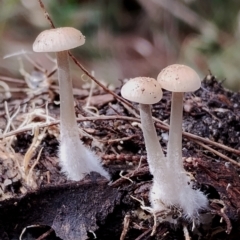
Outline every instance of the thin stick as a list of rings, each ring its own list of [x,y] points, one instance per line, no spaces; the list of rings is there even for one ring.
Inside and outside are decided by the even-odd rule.
[[[37,141],[38,143],[39,132],[39,128],[37,125],[34,129],[34,137],[30,146],[24,156],[23,162],[23,166],[25,175],[27,175],[28,171],[28,166],[31,159],[37,146],[38,146]]]
[[[124,218],[124,225],[120,238],[120,240],[124,240],[126,236],[127,232],[129,228],[130,220],[130,215],[127,213]]]
[[[46,239],[46,237],[50,235],[54,230],[52,228],[50,229],[46,232],[36,239],[37,240],[42,240]]]
[[[40,5],[40,6],[44,12],[45,17],[46,17],[50,24],[52,28],[55,28],[55,26],[51,18],[50,17],[49,13],[47,12],[45,7],[42,1],[43,0],[38,0]]]
[[[144,238],[147,234],[151,235],[150,234],[152,230],[152,228],[151,228],[147,230],[137,237],[135,240],[139,240],[144,239]]]
[[[32,174],[33,170],[38,163],[41,156],[41,155],[43,148],[44,147],[42,147],[39,152],[37,156],[37,158],[33,165],[31,167],[27,175],[26,180],[27,185],[31,185],[31,183],[30,179],[32,176]]]
[[[0,135],[0,140],[23,132],[32,130],[33,127],[37,125],[40,128],[42,128],[50,126],[59,124],[61,122],[58,120],[48,123],[44,123],[22,127],[22,128],[14,130],[14,131],[9,132],[5,134]],[[132,117],[120,116],[116,115],[118,116],[105,116],[91,117],[87,117],[77,118],[77,119],[78,122],[87,121],[106,120],[115,120],[117,119],[122,120],[135,121],[140,122],[140,119],[134,118]]]
[[[91,79],[98,85],[106,92],[114,96],[114,97],[122,102],[123,102],[127,105],[131,107],[133,107],[132,104],[131,104],[127,101],[106,87],[99,81],[86,70],[83,66],[72,54],[73,53],[68,52],[69,55],[77,66]]]
[[[121,142],[129,140],[133,138],[138,137],[138,135],[131,135],[131,136],[120,138],[115,139],[111,139],[107,141],[105,141],[109,144],[111,144],[117,142],[119,142],[123,141]]]
[[[132,183],[134,183],[130,178],[123,175],[122,176],[123,171],[124,170],[120,171],[119,175],[120,177],[129,181]]]
[[[184,223],[183,228],[183,229],[185,240],[191,240],[191,238],[189,234],[189,232],[186,225]]]
[[[240,151],[224,145],[196,135],[190,133],[184,132],[183,131],[183,136],[196,142],[196,143],[203,142],[216,147],[220,148],[238,155],[240,155]],[[140,119],[132,117],[123,116],[117,115],[113,115],[115,116],[107,116],[87,117],[77,118],[78,123],[79,122],[86,121],[90,121],[103,120],[101,121],[108,120],[125,120],[129,121],[138,122],[140,123]],[[10,136],[14,135],[27,131],[32,130],[33,126],[26,126],[19,129],[15,130],[2,135],[0,135],[0,140],[1,140]],[[46,123],[38,124],[38,127],[41,128],[59,124],[58,120],[54,121],[50,122],[52,123]],[[157,127],[164,130],[169,130],[169,127],[161,124],[157,122],[156,127]],[[203,144],[203,147],[207,146]],[[233,160],[232,160],[232,161],[236,162]]]
[[[0,76],[0,80],[2,80],[8,82],[17,83],[21,84],[25,84],[25,81],[21,79],[18,79],[4,76]]]
[[[200,141],[211,145],[216,147],[221,148],[227,151],[234,153],[238,155],[240,155],[240,150],[234,149],[225,145],[209,140],[209,139],[198,136],[197,135],[186,132],[183,131],[182,133],[184,137],[185,137],[192,140],[196,141]],[[169,128],[168,126],[157,123],[156,126],[157,127],[164,130],[169,130]],[[156,122],[158,122],[157,119]]]
[[[218,156],[226,160],[239,167],[240,167],[240,163],[237,162],[223,154],[212,148],[198,141],[195,141],[196,143],[208,150]]]
[[[3,135],[7,133],[11,125],[14,130],[15,128],[13,124],[13,119],[16,117],[20,110],[20,108],[19,106],[15,112],[10,118],[10,116],[8,108],[8,103],[5,101],[4,103],[6,115],[7,115],[7,124],[3,133]]]

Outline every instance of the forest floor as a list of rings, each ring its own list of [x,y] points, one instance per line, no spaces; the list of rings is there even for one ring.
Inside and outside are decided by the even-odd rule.
[[[194,93],[187,93],[184,100],[183,139],[183,159],[185,168],[192,176],[197,188],[201,189],[209,198],[209,208],[201,213],[202,219],[202,224],[195,226],[180,218],[177,227],[164,222],[154,225],[154,219],[152,215],[140,208],[142,203],[149,207],[148,193],[152,183],[152,177],[148,171],[144,141],[141,131],[137,104],[127,105],[98,87],[93,88],[93,95],[88,99],[89,92],[85,89],[75,89],[76,112],[81,133],[81,138],[84,144],[92,148],[101,158],[104,166],[111,174],[112,178],[110,183],[94,173],[78,182],[68,181],[60,170],[58,159],[59,127],[59,102],[58,87],[50,85],[36,90],[30,90],[25,94],[17,95],[0,104],[0,127],[2,131],[0,138],[0,239],[4,240],[13,239],[65,239],[69,240],[84,239],[107,239],[136,240],[159,239],[163,240],[180,239],[240,239],[240,205],[240,93],[235,93],[225,90],[217,80],[210,74],[203,80],[201,89]],[[158,104],[153,105],[153,114],[158,135],[165,152],[167,142],[171,100],[171,93],[164,91],[163,98]],[[115,93],[120,96],[120,89],[115,89]],[[24,86],[24,82],[18,86]]]

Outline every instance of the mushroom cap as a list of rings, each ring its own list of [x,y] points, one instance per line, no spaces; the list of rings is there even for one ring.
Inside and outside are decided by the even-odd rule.
[[[143,104],[152,104],[156,103],[160,101],[162,97],[162,92],[161,85],[155,79],[146,77],[138,77],[131,79],[125,84],[123,86],[121,90],[121,94],[124,98],[133,102],[135,102]]]
[[[74,28],[70,27],[61,27],[63,28],[58,28],[54,29],[46,30],[40,33],[33,44],[33,51],[38,52],[58,52],[68,50],[79,46],[84,44],[85,42],[85,38],[80,31]]]
[[[200,88],[201,84],[201,81],[199,75],[191,68],[187,66],[178,64],[172,64],[174,65],[170,65],[162,70],[159,74],[157,78],[158,83],[159,82],[163,89],[174,92],[191,92],[196,90]]]

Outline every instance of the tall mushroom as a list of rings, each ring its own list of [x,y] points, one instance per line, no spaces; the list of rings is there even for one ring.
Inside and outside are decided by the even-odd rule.
[[[170,123],[169,138],[167,150],[167,157],[170,164],[179,164],[182,166],[181,161],[182,163],[182,129],[183,107],[183,102],[184,92],[192,92],[200,88],[201,84],[200,78],[196,72],[191,68],[185,65],[173,64],[163,69],[158,75],[157,80],[160,84],[162,88],[172,92],[171,108]]]
[[[40,33],[37,37],[33,45],[33,50],[36,52],[56,52],[58,68],[58,74],[60,97],[60,149],[59,151],[60,163],[62,170],[70,180],[80,180],[88,173],[94,171],[109,179],[109,174],[105,171],[101,165],[100,160],[95,154],[85,147],[79,138],[79,133],[75,115],[73,94],[68,55],[68,50],[79,46],[85,44],[85,38],[79,30],[69,27],[63,27],[54,29],[46,30]]]
[[[178,206],[182,209],[185,216],[191,219],[195,218],[198,214],[199,209],[206,208],[208,202],[206,196],[198,190],[193,189],[183,167],[182,156],[182,127],[183,105],[183,100],[184,92],[194,91],[200,88],[201,82],[197,73],[189,67],[184,65],[175,64],[167,67],[160,72],[157,79],[162,88],[172,92],[172,100],[170,122],[169,140],[167,148],[167,166],[169,174],[168,180],[169,184],[168,189],[160,190],[161,186],[153,186],[159,198],[155,197],[155,208],[160,210],[164,208],[163,203],[166,205],[173,205]],[[161,202],[156,199],[161,199]]]

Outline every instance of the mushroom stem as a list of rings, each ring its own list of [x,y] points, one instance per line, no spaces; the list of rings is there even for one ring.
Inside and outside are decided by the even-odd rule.
[[[146,104],[141,104],[139,105],[140,111],[140,115],[142,127],[143,134],[146,147],[147,154],[147,158],[149,165],[150,171],[154,177],[156,174],[155,175],[156,170],[158,172],[157,176],[158,176],[164,173],[164,171],[160,171],[165,168],[165,163],[164,154],[163,152],[157,136],[156,130],[152,119],[151,106]]]
[[[60,102],[60,122],[61,134],[61,138],[66,134],[66,130],[70,136],[72,131],[72,133],[76,133],[79,131],[76,131],[77,126],[75,112],[73,103],[74,103],[73,93],[72,86],[72,79],[71,79],[69,63],[68,51],[62,51],[56,53],[58,66],[58,78],[59,82]]]
[[[63,172],[65,172],[69,179],[78,181],[82,179],[87,174],[93,171],[97,172],[108,179],[110,178],[108,173],[104,170],[100,162],[100,160],[95,154],[85,147],[79,138],[79,133],[75,114],[74,105],[74,100],[73,96],[72,83],[70,72],[68,56],[68,51],[62,51],[56,53],[57,57],[60,98],[60,150],[59,148],[60,163],[62,167]]]
[[[172,95],[172,104],[171,109],[170,124],[169,139],[167,149],[167,154],[168,164],[172,166],[176,164],[182,167],[183,169],[182,158],[182,128],[183,108],[183,99],[184,93],[182,92],[173,92]]]
[[[193,189],[193,184],[188,176],[187,176],[183,167],[182,156],[182,132],[183,100],[184,92],[173,92],[172,97],[172,101],[170,123],[170,127],[169,140],[167,150],[167,156],[166,167],[163,171],[162,176],[154,175],[153,184],[152,188],[150,192],[150,198],[153,208],[156,212],[160,212],[165,210],[169,208],[169,206],[174,206],[181,209],[183,216],[187,219],[194,220],[199,214],[199,210],[207,208],[208,202],[207,198],[201,191]],[[173,217],[168,218],[168,222],[176,223],[177,221],[173,219]]]

